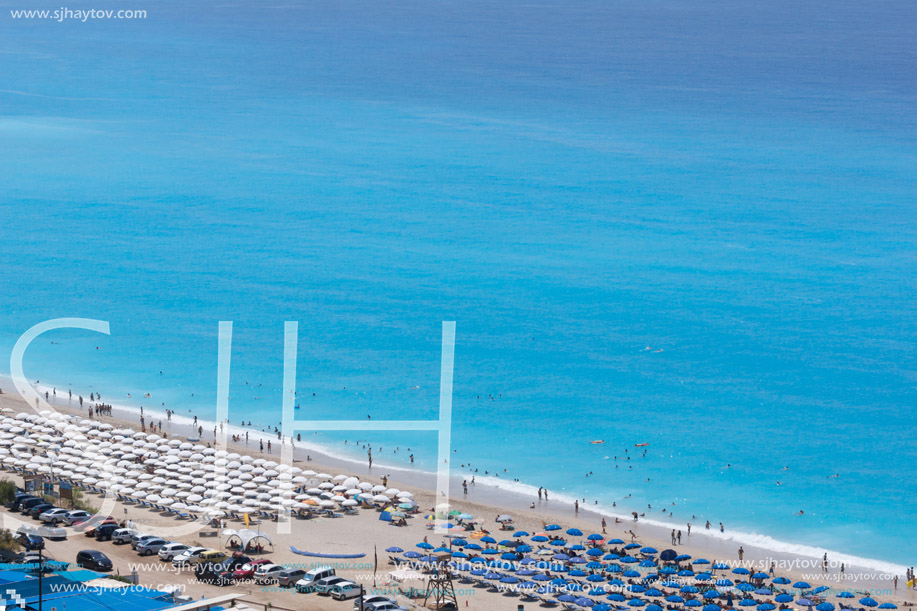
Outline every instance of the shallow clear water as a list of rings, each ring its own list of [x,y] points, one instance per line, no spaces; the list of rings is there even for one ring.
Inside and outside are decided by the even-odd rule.
[[[279,419],[283,320],[300,320],[300,417],[433,418],[438,399],[440,321],[456,320],[455,459],[474,468],[628,510],[673,503],[678,524],[693,514],[734,529],[908,565],[916,486],[906,475],[915,460],[915,210],[917,187],[914,59],[907,24],[917,23],[917,8],[904,4],[794,3],[576,3],[345,3],[249,7],[237,2],[189,7],[170,1],[151,4],[147,21],[69,24],[2,21],[0,76],[0,237],[0,355],[32,324],[65,315],[110,320],[111,338],[67,331],[44,336],[27,355],[29,377],[113,400],[206,415],[214,409],[217,321],[235,320],[231,418],[273,427]],[[406,434],[374,437],[387,461],[406,461],[410,445],[420,467],[433,468],[432,438]],[[647,456],[615,461],[629,447],[646,442]],[[322,436],[340,451],[342,437]]]

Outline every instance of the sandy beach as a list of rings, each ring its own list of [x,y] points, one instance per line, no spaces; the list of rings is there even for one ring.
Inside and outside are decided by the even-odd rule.
[[[293,519],[291,534],[277,533],[278,523],[266,519],[252,526],[270,535],[275,548],[268,556],[272,562],[302,565],[323,565],[327,562],[294,554],[290,547],[334,554],[367,554],[359,560],[335,561],[339,573],[367,585],[387,588],[393,585],[388,573],[395,568],[384,549],[395,546],[416,551],[416,544],[426,538],[434,547],[448,541],[428,530],[421,514],[410,518],[406,527],[395,527],[380,520],[377,511],[360,509],[357,514],[334,518]],[[682,544],[671,546],[670,533],[641,521],[607,518],[606,536],[660,549],[674,548],[678,553],[749,568],[752,572],[766,571],[775,563],[777,574],[831,588],[825,596],[834,603],[834,593],[846,590],[870,595],[878,601],[907,605],[917,601],[915,590],[906,590],[902,575],[895,591],[891,576],[848,564],[841,574],[839,563],[830,557],[827,572],[817,558],[774,553],[768,550],[744,545],[742,561],[738,558],[739,545],[718,533],[693,530],[690,535],[682,530]],[[481,484],[471,485],[464,495],[459,477],[452,485],[450,504],[456,510],[474,515],[498,539],[511,537],[513,532],[501,532],[495,518],[502,514],[512,515],[516,531],[540,532],[546,524],[557,523],[565,530],[578,527],[585,535],[602,532],[602,516],[583,507],[577,512],[569,504],[510,493]],[[315,447],[296,448],[293,465],[321,472],[352,475],[369,482],[378,482],[387,474],[387,486],[412,491],[420,507],[426,511],[436,504],[431,475],[374,468],[322,455]],[[49,542],[49,553],[62,560],[71,559],[77,549],[100,547],[110,556],[121,573],[138,570],[142,584],[181,583],[192,596],[224,594],[225,589],[199,584],[187,570],[182,575],[162,571],[157,562],[143,562],[128,548],[117,548],[78,536],[63,542]],[[275,607],[300,608],[308,595],[312,609],[342,609],[345,604],[314,596],[250,585],[245,596],[253,600],[270,600]],[[517,609],[518,597],[456,583],[460,606],[470,609],[499,611]],[[153,534],[159,528],[174,527],[177,519],[129,504],[118,507],[114,517],[128,519]],[[111,415],[98,418],[117,427],[140,430],[139,414],[117,406]],[[280,460],[276,439],[270,455],[259,451],[258,437],[253,431],[247,443],[236,443],[227,448],[240,454]],[[188,422],[170,421],[162,415],[162,433],[173,439],[198,436]],[[5,380],[0,406],[14,412],[31,411]],[[59,396],[51,403],[58,412],[86,417],[75,397],[71,400]],[[180,541],[219,548],[221,536],[204,537],[204,531],[178,537]],[[201,423],[204,433],[200,443],[212,442],[212,423]],[[146,410],[147,422],[160,420],[159,414]],[[422,580],[401,585],[423,589]],[[240,523],[229,521],[227,528],[242,528]],[[378,554],[378,566],[373,571],[374,555]]]

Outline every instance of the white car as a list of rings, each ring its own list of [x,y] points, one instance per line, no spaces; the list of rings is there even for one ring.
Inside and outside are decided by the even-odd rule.
[[[54,508],[40,514],[39,518],[41,522],[51,524],[52,526],[56,526],[58,522],[63,522],[69,511],[62,508]]]
[[[342,584],[349,584],[354,582],[342,577],[335,576],[319,580],[314,584],[313,591],[320,595],[327,595],[333,587]]]
[[[253,576],[256,583],[270,583],[276,581],[279,576],[285,569],[282,565],[274,564],[265,564],[257,566],[257,567]]]
[[[193,563],[196,558],[202,553],[210,549],[203,547],[190,547],[172,558],[172,564],[175,566],[187,566]]]
[[[410,611],[406,608],[401,606],[394,602],[380,602],[368,605],[364,605],[365,611]]]
[[[369,608],[368,605],[379,603],[395,603],[394,599],[385,596],[379,595],[373,595],[371,596],[364,596],[363,603],[364,609]],[[356,611],[364,611],[360,607],[361,604],[360,601],[355,601],[353,609]]]
[[[363,588],[359,584],[352,582],[347,583],[340,583],[331,588],[330,593],[331,597],[335,600],[344,600],[357,597],[363,592]]]
[[[158,553],[159,558],[164,561],[171,561],[178,555],[190,549],[190,546],[180,543],[168,543],[161,548]]]
[[[83,510],[73,510],[68,512],[64,518],[61,521],[71,526],[76,523],[83,522],[90,519],[93,515],[88,512]]]

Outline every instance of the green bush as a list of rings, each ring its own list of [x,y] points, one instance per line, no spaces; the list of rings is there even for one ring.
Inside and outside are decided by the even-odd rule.
[[[5,504],[11,503],[15,499],[16,487],[15,483],[5,479],[0,481],[0,503]]]

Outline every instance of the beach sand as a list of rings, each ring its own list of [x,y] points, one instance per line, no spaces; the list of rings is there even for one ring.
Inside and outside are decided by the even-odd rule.
[[[339,573],[372,588],[374,553],[379,553],[375,584],[386,589],[391,569],[385,549],[394,545],[410,551],[426,536],[435,547],[445,540],[429,531],[422,516],[411,517],[406,527],[395,527],[379,520],[377,511],[359,510],[359,515],[292,521],[292,534],[277,534],[277,524],[266,520],[253,527],[267,533],[274,542],[274,552],[267,556],[274,562],[310,566],[330,564],[322,560],[295,555],[289,546],[316,552],[342,554],[367,554],[363,559],[334,561]],[[587,534],[601,531],[601,516],[582,507],[577,516],[571,505],[553,500],[547,502],[479,484],[470,486],[468,495],[462,494],[461,479],[455,480],[450,501],[454,508],[484,520],[484,527],[499,540],[513,535],[499,530],[494,518],[501,513],[514,516],[516,530],[541,531],[545,523],[559,523],[565,529],[575,527]],[[142,584],[180,583],[194,597],[244,591],[248,600],[272,601],[274,607],[301,608],[308,598],[310,609],[344,609],[352,605],[316,596],[256,586],[221,588],[197,583],[188,570],[180,575],[162,571],[163,563],[141,559],[128,547],[119,547],[78,536],[64,542],[49,542],[49,553],[63,560],[72,559],[78,549],[97,548],[110,555],[122,575],[137,567]],[[894,591],[890,576],[848,565],[843,576],[833,564],[825,574],[818,559],[774,552],[745,545],[742,566],[766,572],[772,561],[777,564],[776,574],[835,589],[869,593],[878,600],[912,605],[917,599],[915,591],[905,589],[903,576],[899,576],[898,590]],[[426,510],[436,504],[432,475],[375,468],[322,455],[314,448],[298,448],[294,455],[295,466],[333,474],[344,473],[377,483],[388,472],[388,486],[413,491],[420,507]],[[689,537],[683,529],[682,545],[674,546],[678,553],[720,561],[738,567],[738,544],[723,537],[694,529]],[[627,519],[618,524],[608,518],[607,537],[631,541],[630,529],[639,543],[662,549],[671,548],[668,530]],[[516,610],[519,599],[456,583],[460,607],[485,611]],[[129,518],[154,534],[157,527],[175,527],[176,519],[130,505],[117,508],[116,519]],[[5,380],[1,384],[0,406],[17,412],[32,411]],[[116,426],[140,429],[139,412],[116,407],[112,416],[100,418]],[[272,455],[259,453],[256,432],[252,431],[249,444],[230,444],[229,451],[280,460],[279,449],[275,444]],[[168,420],[162,415],[163,432],[170,437],[198,436],[189,424]],[[75,397],[69,402],[64,394],[51,404],[58,412],[87,416]],[[183,542],[218,548],[220,537],[204,537],[202,532],[177,538]],[[204,433],[201,443],[213,442],[213,423],[203,423]],[[147,418],[161,419],[153,410],[145,410]],[[229,522],[228,528],[243,528],[241,523]],[[403,585],[424,588],[422,581]],[[830,591],[827,599],[837,602]],[[306,453],[313,459],[306,462]]]

